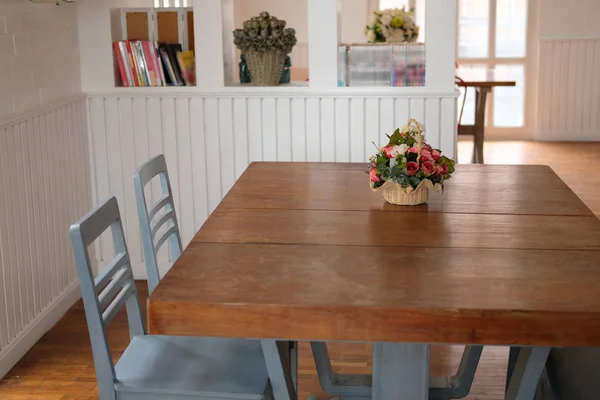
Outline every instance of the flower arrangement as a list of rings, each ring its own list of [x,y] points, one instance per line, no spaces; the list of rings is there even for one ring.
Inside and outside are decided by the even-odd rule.
[[[413,10],[407,11],[403,8],[386,9],[381,11],[375,11],[371,16],[365,29],[365,34],[369,43],[388,42],[396,43],[401,42],[415,42],[419,35],[419,28],[416,24]]]
[[[259,51],[277,50],[285,54],[291,53],[293,47],[297,42],[294,28],[285,28],[286,21],[277,19],[275,16],[271,16],[268,12],[261,12],[259,16],[254,17],[248,20],[243,23],[243,29],[235,29],[233,33],[234,37],[234,43],[242,52],[246,52],[250,50]]]
[[[407,205],[421,204],[427,201],[429,189],[436,191],[442,190],[444,181],[450,178],[455,168],[455,161],[441,154],[441,150],[433,148],[425,142],[421,125],[412,118],[404,128],[396,130],[392,135],[388,135],[389,142],[370,158],[367,171],[369,175],[372,189],[375,190],[384,189],[384,198],[392,204]]]

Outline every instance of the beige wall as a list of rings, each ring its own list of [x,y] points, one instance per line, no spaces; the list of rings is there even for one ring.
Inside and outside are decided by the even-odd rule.
[[[81,91],[78,42],[77,35],[76,4],[66,4],[58,7],[53,4],[36,4],[23,0],[0,0],[0,121],[7,116],[25,111]]]
[[[600,0],[538,0],[539,4],[539,35],[540,39],[585,39],[600,38]]]

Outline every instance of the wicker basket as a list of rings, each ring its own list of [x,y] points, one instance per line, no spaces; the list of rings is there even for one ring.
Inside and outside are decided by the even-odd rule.
[[[437,192],[442,190],[442,185],[438,184],[434,184],[429,180],[426,179],[421,181],[419,185],[414,189],[410,186],[403,188],[397,183],[392,181],[388,181],[378,188],[373,188],[373,184],[371,184],[372,191],[377,191],[382,190],[384,199],[390,204],[399,205],[409,205],[409,206],[422,204],[428,201],[429,195],[429,191],[430,189]]]
[[[373,188],[373,184],[371,181],[371,187],[373,191],[383,190],[383,197],[388,203],[396,205],[417,205],[425,203],[428,199],[430,189],[437,192],[443,190],[443,186],[438,183],[435,184],[427,179],[423,179],[416,188],[409,186],[405,188],[393,181],[389,180],[377,188]],[[414,119],[410,119],[407,125],[402,129],[408,129],[412,126],[418,131],[416,147],[418,148],[417,163],[419,163],[424,140],[423,135],[423,127]]]
[[[260,52],[258,51],[250,50],[245,52],[245,56],[252,82],[255,86],[278,86],[280,82],[281,76],[283,70],[286,57],[286,54],[280,51],[272,50]]]

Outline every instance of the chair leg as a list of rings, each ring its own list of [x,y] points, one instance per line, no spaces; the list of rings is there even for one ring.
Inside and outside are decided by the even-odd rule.
[[[280,400],[297,400],[297,393],[291,369],[292,361],[290,357],[290,353],[289,342],[279,342],[272,340],[261,340],[262,347],[272,388],[275,399]]]
[[[550,351],[550,347],[528,347],[520,349],[506,393],[505,400],[533,400],[535,396],[538,387],[539,381],[545,367],[548,356]]]
[[[506,380],[505,387],[505,393],[508,389],[509,383],[514,371],[514,370],[516,364],[520,349],[520,347],[515,346],[511,346],[509,350],[509,356],[508,360]]]
[[[296,392],[298,392],[298,343],[294,341],[290,341],[288,344],[290,363],[291,373],[292,379]]]

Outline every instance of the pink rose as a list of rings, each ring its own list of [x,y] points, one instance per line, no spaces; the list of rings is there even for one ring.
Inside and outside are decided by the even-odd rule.
[[[438,176],[443,174],[443,167],[440,165],[436,165],[435,168],[435,175]]]
[[[381,151],[389,158],[393,158],[392,151],[393,146],[392,145],[388,145],[382,148],[381,147]]]
[[[430,152],[433,150],[431,145],[427,144],[425,144],[424,147],[424,149]]]
[[[432,161],[423,161],[421,165],[421,171],[422,171],[428,176],[434,173],[435,169],[435,167]]]
[[[444,174],[447,174],[449,170],[447,165],[445,163],[441,165],[442,169],[442,173]]]
[[[418,151],[417,147],[414,146],[408,149],[409,154],[410,153],[418,153]]]
[[[432,159],[432,154],[427,150],[423,149],[421,152],[421,160],[423,161],[427,161]]]
[[[369,174],[371,182],[375,183],[380,181],[380,179],[378,175],[377,177],[376,169],[374,168],[370,170]]]
[[[414,175],[418,172],[419,168],[418,164],[416,162],[412,161],[411,161],[406,164],[406,168],[409,175],[413,176]]]
[[[440,152],[436,151],[438,150],[433,149],[431,152],[431,155],[434,161],[437,161],[441,156]]]

